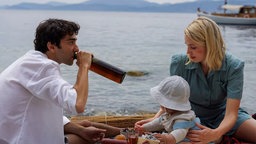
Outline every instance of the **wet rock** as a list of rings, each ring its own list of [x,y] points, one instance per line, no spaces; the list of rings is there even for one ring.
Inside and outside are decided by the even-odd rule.
[[[127,73],[126,74],[130,76],[138,77],[148,75],[148,73],[143,71],[127,71]]]

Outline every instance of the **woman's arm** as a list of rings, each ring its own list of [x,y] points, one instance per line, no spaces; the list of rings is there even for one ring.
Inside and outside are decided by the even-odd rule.
[[[220,137],[229,131],[234,125],[236,121],[238,116],[238,112],[240,104],[240,100],[236,99],[231,99],[229,98],[227,99],[226,110],[224,118],[217,129],[214,130],[219,137]]]
[[[236,99],[232,99],[228,98],[227,100],[226,111],[224,118],[217,129],[211,129],[207,127],[200,124],[195,124],[202,130],[190,130],[187,136],[193,143],[207,143],[220,140],[222,136],[230,130],[234,125],[237,119],[239,106],[240,104],[240,100]]]

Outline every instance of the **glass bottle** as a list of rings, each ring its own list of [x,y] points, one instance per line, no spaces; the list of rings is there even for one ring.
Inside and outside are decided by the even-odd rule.
[[[92,61],[91,65],[90,70],[102,76],[120,84],[122,83],[124,78],[126,74],[126,72],[112,65],[101,60],[94,57],[92,57]],[[78,58],[77,57],[77,53],[74,54],[74,59]]]

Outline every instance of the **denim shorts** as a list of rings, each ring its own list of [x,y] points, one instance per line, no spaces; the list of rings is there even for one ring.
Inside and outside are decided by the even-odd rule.
[[[241,125],[242,123],[251,118],[251,116],[245,111],[241,108],[239,108],[237,121],[236,122],[232,129],[225,134],[226,135],[230,136],[234,134]],[[218,117],[213,120],[205,120],[200,118],[202,124],[210,128],[217,128],[222,121],[225,115],[225,112],[224,112],[218,116]]]

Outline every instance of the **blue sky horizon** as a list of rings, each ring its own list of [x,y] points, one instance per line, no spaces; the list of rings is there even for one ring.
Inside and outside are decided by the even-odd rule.
[[[41,4],[51,2],[61,2],[71,4],[79,3],[84,2],[89,0],[71,0],[73,1],[67,0],[39,0],[41,1],[35,0],[10,0],[12,1],[8,0],[0,0],[0,6],[9,5],[13,5],[25,2],[39,3]],[[196,1],[198,0],[146,0],[144,1],[152,2],[160,4],[162,4],[166,3],[173,4],[187,2],[191,2]]]

